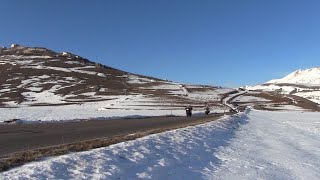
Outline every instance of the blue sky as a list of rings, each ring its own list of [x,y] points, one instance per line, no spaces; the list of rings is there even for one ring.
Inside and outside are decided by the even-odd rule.
[[[115,0],[102,1],[98,0],[70,0],[66,1],[58,0],[53,1],[33,0],[2,0],[0,8],[0,46],[8,46],[12,43],[16,43],[29,46],[42,46],[58,51],[69,51],[95,61],[117,68],[131,72],[182,82],[228,86],[250,85],[263,82],[275,78],[279,78],[296,69],[319,66],[320,48],[320,0],[220,0],[129,0],[125,1]]]

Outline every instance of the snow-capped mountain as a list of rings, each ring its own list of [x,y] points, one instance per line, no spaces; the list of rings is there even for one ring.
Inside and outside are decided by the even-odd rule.
[[[314,85],[319,85],[320,87],[320,67],[315,67],[317,68],[309,68],[311,69],[302,70],[300,69],[293,72],[283,78],[273,80],[266,82],[272,84],[286,83],[295,84]]]
[[[193,85],[183,84],[135,74],[123,71],[91,61],[83,57],[66,52],[59,53],[45,48],[33,47],[27,47],[13,44],[10,48],[0,48],[0,108],[1,118],[8,119],[12,118],[39,119],[69,119],[97,117],[103,117],[141,115],[157,115],[174,114],[175,110],[179,109],[179,113],[183,113],[182,109],[188,104],[201,107],[207,102],[217,106],[217,109],[224,109],[220,99],[227,93],[235,90],[210,86]],[[13,109],[9,107],[19,107]],[[26,112],[25,108],[30,108]]]
[[[254,86],[249,86],[245,87],[246,89],[251,90],[268,91],[272,91],[281,94],[289,94],[298,96],[303,97],[319,104],[320,104],[320,67],[314,67],[316,68],[312,68],[303,70],[297,70],[291,73],[283,78],[279,79],[271,80],[263,84]]]

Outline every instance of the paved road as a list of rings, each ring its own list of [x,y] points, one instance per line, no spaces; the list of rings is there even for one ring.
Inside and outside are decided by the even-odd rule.
[[[158,117],[139,119],[130,119],[108,120],[92,120],[76,122],[46,123],[26,124],[22,124],[0,125],[0,156],[10,153],[43,147],[75,142],[97,138],[107,138],[119,135],[126,135],[137,132],[141,132],[161,128],[165,129],[170,128],[176,128],[189,125],[198,122],[205,122],[217,119],[223,115],[221,114],[213,114],[215,115],[192,117],[193,118],[179,117]]]

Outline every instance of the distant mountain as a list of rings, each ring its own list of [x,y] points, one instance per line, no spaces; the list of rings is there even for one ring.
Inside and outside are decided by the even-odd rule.
[[[312,85],[316,85],[320,86],[320,67],[316,67],[318,68],[314,68],[303,70],[300,69],[293,72],[281,79],[277,79],[266,82],[272,84],[286,83],[297,84]]]
[[[120,70],[91,61],[78,55],[66,52],[59,53],[45,48],[37,47],[27,47],[14,44],[9,48],[4,47],[0,48],[0,107],[45,106],[76,104],[82,104],[88,102],[106,102],[105,105],[110,100],[119,98],[124,101],[134,97],[140,102],[147,99],[155,105],[157,103],[163,106],[164,103],[175,104],[182,107],[188,104],[203,104],[208,101],[222,106],[220,102],[223,95],[233,90],[210,86],[192,85],[182,84],[127,72]]]
[[[320,67],[314,67],[316,68],[312,68],[303,70],[297,70],[291,73],[283,78],[279,79],[271,80],[263,84],[254,86],[248,86],[244,88],[250,90],[267,91],[272,91],[281,94],[289,94],[298,96],[303,97],[319,104],[320,104]]]

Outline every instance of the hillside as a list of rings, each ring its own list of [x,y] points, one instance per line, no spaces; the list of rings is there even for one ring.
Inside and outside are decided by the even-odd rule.
[[[298,70],[291,73],[283,78],[279,79],[271,80],[263,84],[254,86],[249,86],[245,87],[245,89],[271,92],[275,92],[279,94],[288,94],[302,97],[310,100],[319,104],[320,104],[320,67],[315,67],[317,68],[313,68],[302,70]]]
[[[13,118],[17,118],[27,120],[64,120],[90,118],[97,118],[140,115],[144,116],[151,115],[184,114],[183,110],[186,105],[190,104],[197,108],[202,109],[205,103],[210,103],[218,111],[223,111],[227,109],[221,104],[221,100],[224,95],[235,90],[209,86],[193,85],[183,84],[135,74],[123,71],[91,61],[83,57],[66,52],[59,53],[45,48],[37,47],[28,47],[17,45],[13,45],[9,48],[4,47],[0,49],[0,110],[2,114],[1,121]]]

